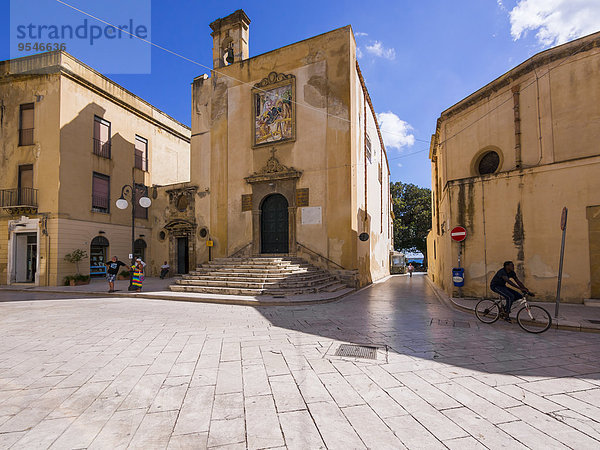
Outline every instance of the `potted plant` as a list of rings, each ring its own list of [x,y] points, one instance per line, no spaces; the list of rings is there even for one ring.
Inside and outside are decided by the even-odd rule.
[[[123,270],[118,274],[117,279],[120,280],[129,280],[130,278],[130,271],[128,270]]]
[[[80,275],[79,264],[82,260],[87,258],[88,256],[86,251],[81,249],[75,249],[70,253],[66,254],[64,258],[65,261],[76,265],[76,274],[73,276],[69,276],[65,277],[64,281],[65,285],[69,285],[73,286],[85,284],[89,284],[90,279],[89,275]]]

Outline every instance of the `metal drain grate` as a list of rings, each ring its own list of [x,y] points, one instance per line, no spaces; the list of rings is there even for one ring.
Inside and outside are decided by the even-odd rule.
[[[335,352],[335,356],[348,357],[370,359],[377,360],[377,347],[355,345],[345,344],[341,344]]]
[[[588,322],[595,324],[600,324],[600,320],[598,320],[588,319]]]

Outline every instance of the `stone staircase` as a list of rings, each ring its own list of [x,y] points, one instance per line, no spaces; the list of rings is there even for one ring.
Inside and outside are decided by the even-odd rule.
[[[176,284],[170,286],[170,291],[234,295],[267,295],[279,297],[325,292],[329,293],[348,289],[348,287],[328,272],[313,266],[300,258],[292,257],[253,257],[249,258],[219,258],[205,264],[198,266],[196,270],[185,275],[180,279],[176,280]]]

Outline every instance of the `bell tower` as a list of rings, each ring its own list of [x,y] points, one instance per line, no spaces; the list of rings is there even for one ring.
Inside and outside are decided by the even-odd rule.
[[[250,20],[247,16],[244,11],[240,9],[229,15],[223,18],[219,18],[209,25],[213,31],[211,34],[213,38],[213,68],[217,69],[249,58],[249,28]]]

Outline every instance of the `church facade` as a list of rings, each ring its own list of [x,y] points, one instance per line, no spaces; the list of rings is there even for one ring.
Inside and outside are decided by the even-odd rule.
[[[352,29],[348,26],[249,58],[249,18],[240,10],[211,24],[213,40],[213,69],[210,75],[197,76],[192,83],[192,133],[189,183],[159,187],[155,201],[155,264],[170,261],[176,272],[183,273],[212,258],[286,255],[299,256],[318,266],[335,272],[349,284],[362,286],[389,274],[389,257],[393,239],[387,156],[372,104],[356,58],[356,46]]]

